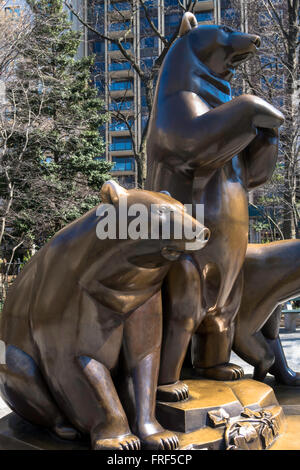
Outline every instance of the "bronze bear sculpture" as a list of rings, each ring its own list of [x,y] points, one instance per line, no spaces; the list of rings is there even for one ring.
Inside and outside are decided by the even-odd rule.
[[[275,167],[278,150],[278,129],[284,120],[282,113],[259,97],[245,94],[231,100],[230,80],[236,67],[253,56],[260,45],[259,36],[239,32],[225,26],[211,25],[198,26],[193,13],[186,13],[183,17],[178,38],[168,52],[160,69],[148,132],[147,148],[148,166],[146,188],[156,191],[166,189],[178,200],[186,204],[205,204],[205,223],[211,232],[211,238],[204,250],[176,263],[167,276],[164,292],[164,332],[159,380],[158,396],[164,400],[177,400],[187,396],[185,385],[179,381],[181,368],[189,342],[192,336],[192,364],[204,377],[225,380],[242,377],[243,369],[228,362],[234,337],[234,321],[240,306],[243,289],[243,267],[248,241],[248,211],[247,192],[265,183],[271,176]]]
[[[233,350],[243,359],[254,367],[254,379],[263,380],[268,372],[275,376],[277,381],[285,385],[300,386],[300,374],[292,370],[288,367],[279,337],[281,310],[280,304],[300,295],[300,240],[285,240],[266,244],[249,244],[247,250],[243,271],[244,281],[242,300],[235,322],[235,332],[233,344]]]
[[[146,239],[133,239],[121,237],[100,240],[96,233],[97,225],[104,218],[95,208],[57,233],[25,266],[10,289],[2,312],[1,339],[6,345],[6,364],[0,367],[0,388],[2,397],[15,412],[30,422],[50,429],[62,438],[71,439],[81,433],[90,435],[93,449],[139,449],[141,444],[146,449],[175,449],[179,443],[175,433],[163,429],[155,418],[155,399],[160,356],[162,319],[161,298],[161,284],[169,269],[172,260],[178,259],[180,255],[205,245],[210,232],[199,222],[184,212],[184,207],[168,195],[140,190],[126,190],[113,181],[103,184],[101,195],[102,202],[114,207],[118,215],[121,202],[126,199],[129,211],[133,204],[145,205],[160,227],[166,211],[170,210],[173,225],[185,215],[184,224],[189,222],[194,231],[194,238],[187,247],[185,237],[175,240],[172,233],[165,240],[162,236]],[[116,385],[112,377],[119,360],[121,348],[133,390],[132,396],[125,389],[125,382]],[[133,396],[135,411],[124,412]]]

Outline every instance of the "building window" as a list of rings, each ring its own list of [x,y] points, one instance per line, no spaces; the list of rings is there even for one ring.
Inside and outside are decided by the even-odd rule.
[[[104,15],[104,3],[100,4],[94,6],[94,15],[97,17]]]
[[[100,41],[94,41],[93,44],[93,53],[97,55],[98,55],[105,52],[105,43]]]
[[[195,14],[198,23],[199,23],[207,21],[213,21],[214,19],[214,15],[213,11],[204,11]]]
[[[144,31],[152,31],[152,29],[147,18],[140,18],[140,30],[142,34],[146,32]],[[158,27],[158,21],[157,17],[151,17],[151,20],[155,27]]]
[[[109,26],[109,31],[118,31],[130,29],[131,26],[130,21],[122,21],[124,22],[111,23]]]
[[[144,2],[145,6],[149,8],[153,7],[157,7],[158,5],[158,1],[156,0],[147,0],[145,1]]]
[[[109,108],[110,111],[116,111],[123,110],[121,111],[127,110],[131,110],[133,107],[133,101],[131,101],[127,100],[127,101],[118,101],[110,103]]]
[[[166,15],[165,18],[165,26],[167,27],[171,27],[178,26],[180,20],[178,14],[173,14],[171,15]]]
[[[95,79],[94,84],[97,89],[100,93],[104,93],[105,89],[103,80]]]
[[[119,50],[119,49],[118,45],[114,43],[110,43],[108,47],[109,51],[114,51]],[[127,50],[131,48],[131,43],[129,42],[122,42],[122,44],[123,48]]]
[[[122,62],[111,62],[109,65],[109,71],[129,70],[130,70],[131,66],[129,62],[124,61]]]
[[[141,61],[141,67],[144,69],[151,69],[153,66],[153,64],[155,60],[155,58],[143,58]]]
[[[165,8],[172,6],[177,6],[178,8],[178,0],[164,0],[164,4]]]
[[[112,82],[109,86],[109,90],[112,91],[124,90],[128,90],[132,89],[132,82],[130,81],[114,81],[116,82]]]
[[[112,138],[112,142],[110,145],[109,150],[112,151],[117,151],[132,150],[132,140],[127,136],[123,137],[114,137]]]
[[[105,62],[95,62],[94,65],[94,69],[95,73],[101,73],[105,72]]]
[[[112,120],[112,121],[109,125],[109,129],[111,132],[118,131],[128,131],[128,125],[131,129],[133,124],[132,120],[130,120],[129,119],[128,124],[122,121]]]
[[[110,4],[108,10],[111,11],[120,11],[129,10],[130,8],[130,6],[128,2],[115,2]]]
[[[149,36],[151,37],[145,37],[140,40],[140,44],[141,48],[152,48],[157,47],[158,39],[158,38],[151,36],[153,37]]]
[[[135,170],[135,159],[132,157],[114,157],[113,156],[112,161],[114,164],[112,171],[130,171],[134,172]]]

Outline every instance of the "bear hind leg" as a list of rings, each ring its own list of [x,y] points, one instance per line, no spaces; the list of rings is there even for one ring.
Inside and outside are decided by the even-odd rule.
[[[254,367],[254,372],[253,379],[263,381],[269,370],[273,365],[275,358],[274,354],[270,345],[263,335],[261,331],[251,334],[245,324],[243,329],[240,324],[236,330],[236,333],[233,346],[234,352],[240,357]]]
[[[4,400],[14,412],[26,420],[34,424],[48,428],[61,438],[66,439],[77,439],[78,433],[67,421],[59,409],[51,395],[38,367],[36,363],[32,357],[20,349],[12,345],[6,346],[6,364],[0,366],[0,388],[1,394]]]

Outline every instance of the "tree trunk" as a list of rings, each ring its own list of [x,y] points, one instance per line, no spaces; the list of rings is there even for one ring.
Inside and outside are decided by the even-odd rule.
[[[298,233],[297,200],[296,192],[297,186],[297,172],[298,168],[297,155],[297,106],[299,105],[297,77],[298,65],[298,49],[297,45],[298,39],[298,31],[297,18],[299,10],[299,0],[288,1],[288,27],[287,50],[287,68],[285,82],[285,103],[287,111],[286,121],[285,125],[286,131],[283,137],[285,156],[285,178],[286,186],[283,225],[283,231],[285,238],[296,238]]]

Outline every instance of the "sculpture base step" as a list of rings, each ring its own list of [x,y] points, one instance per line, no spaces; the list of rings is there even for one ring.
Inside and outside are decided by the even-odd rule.
[[[157,416],[162,425],[169,429],[180,432],[188,433],[206,426],[210,425],[208,412],[210,413],[221,408],[232,418],[239,416],[242,411],[246,407],[252,410],[258,410],[273,406],[278,406],[278,402],[272,388],[266,384],[249,379],[240,380],[236,382],[225,382],[203,379],[195,379],[193,380],[183,380],[189,387],[189,399],[181,402],[158,402],[157,407]]]
[[[289,386],[283,385],[276,383],[275,378],[267,375],[265,382],[273,388],[276,398],[278,402],[283,409],[285,415],[300,415],[300,386]]]
[[[69,441],[61,439],[44,429],[29,423],[21,418],[13,412],[0,419],[0,450],[86,450],[90,449],[90,444],[89,440],[83,441]]]
[[[202,379],[185,381],[189,387],[189,399],[181,402],[174,403],[158,402],[157,407],[157,417],[163,426],[179,433],[182,445],[193,445],[197,448],[219,449],[232,448],[260,450],[270,447],[275,440],[283,431],[285,417],[282,409],[279,405],[272,388],[263,383],[248,379],[235,382],[224,382]]]
[[[282,408],[278,403],[272,389],[267,385],[251,380],[241,380],[237,382],[219,382],[208,380],[187,380],[191,395],[191,399],[180,403],[158,403],[160,419],[167,420],[170,424],[164,423],[166,427],[176,428],[180,443],[180,449],[212,449],[217,450],[226,448],[225,435],[226,428],[233,427],[229,433],[231,446],[235,437],[240,447],[254,450],[263,448],[263,441],[255,437],[252,425],[255,429],[260,428],[264,434],[263,439],[267,439],[270,450],[300,450],[300,415],[284,416]],[[60,439],[47,431],[37,427],[21,419],[15,413],[11,413],[0,420],[0,450],[90,450],[90,442],[88,437],[83,441],[68,441]],[[236,430],[245,424],[239,425],[239,419],[248,419],[240,414],[247,408],[250,414],[258,410],[264,411],[272,414],[265,420],[269,423],[273,422],[279,434],[277,438],[273,439],[272,431],[270,427],[263,426],[263,421],[246,422],[248,429],[242,429],[242,438]],[[299,390],[295,388],[293,392],[289,386],[287,390],[288,401],[292,400],[295,406],[300,403]],[[229,415],[226,424],[218,424],[218,419],[222,418],[222,413],[218,413],[221,408]],[[284,401],[284,387],[281,387],[281,402]],[[184,428],[190,430],[184,432]],[[216,426],[212,425],[215,420]]]

